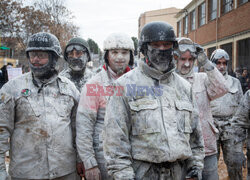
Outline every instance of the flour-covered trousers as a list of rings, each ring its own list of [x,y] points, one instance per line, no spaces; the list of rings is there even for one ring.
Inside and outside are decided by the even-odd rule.
[[[186,171],[186,167],[184,161],[178,161],[170,163],[162,163],[156,164],[158,163],[152,163],[141,161],[134,160],[132,165],[135,173],[135,179],[138,180],[183,180],[185,179]]]
[[[204,158],[204,168],[202,172],[202,180],[219,180],[218,173],[218,169],[217,154],[213,154],[215,155],[207,156]]]
[[[229,177],[230,180],[242,180],[243,178],[242,171],[242,167],[245,159],[244,158],[242,142],[240,142],[236,144],[231,140],[227,140],[223,141],[217,140],[218,152],[218,158],[219,160],[220,152],[220,147],[221,147],[223,154],[224,161],[227,167],[227,169]]]

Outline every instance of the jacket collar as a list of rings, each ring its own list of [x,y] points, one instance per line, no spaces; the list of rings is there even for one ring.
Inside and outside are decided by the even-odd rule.
[[[164,80],[169,78],[171,74],[175,71],[175,66],[173,62],[173,60],[170,64],[170,67],[168,72],[164,73],[160,71],[159,71],[156,69],[149,66],[146,62],[142,61],[141,62],[140,60],[139,65],[144,73],[148,76],[154,79],[160,80]]]

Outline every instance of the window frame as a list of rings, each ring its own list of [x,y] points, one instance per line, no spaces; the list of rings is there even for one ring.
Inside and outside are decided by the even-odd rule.
[[[196,29],[196,11],[194,8],[194,10],[190,12],[190,30],[192,31]]]
[[[209,19],[209,21],[211,21],[217,18],[217,15],[218,11],[217,13],[218,7],[218,0],[209,0],[209,10],[208,8],[209,14],[208,13]],[[212,8],[215,6],[213,6],[215,3],[216,5],[215,9]],[[214,18],[213,16],[214,13]]]
[[[189,32],[188,25],[188,15],[187,15],[182,19],[184,20],[183,23],[184,21],[183,26],[184,24],[183,28],[183,32],[186,36]]]
[[[233,8],[234,4],[234,1],[232,0],[221,0],[221,14],[223,15],[233,10],[234,6]],[[230,9],[227,10],[225,7],[227,7],[225,6],[229,5]],[[225,2],[227,3],[224,3]]]
[[[204,1],[203,3],[199,5],[198,10],[198,14],[199,24],[198,22],[199,26],[200,27],[206,24],[206,5]],[[202,11],[201,13],[202,7],[204,4],[204,14],[203,12],[204,16],[201,16]],[[204,20],[204,23],[202,24],[201,25],[201,20]]]

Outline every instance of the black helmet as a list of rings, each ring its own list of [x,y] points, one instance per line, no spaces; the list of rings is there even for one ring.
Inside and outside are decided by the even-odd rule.
[[[89,45],[86,40],[83,39],[79,37],[75,37],[71,39],[70,40],[67,44],[64,50],[64,58],[67,62],[68,57],[67,59],[67,53],[66,51],[68,46],[73,45],[78,45],[82,46],[87,49],[88,58],[88,62],[92,60],[91,59]]]
[[[46,51],[50,51],[54,52],[57,57],[60,57],[62,53],[61,47],[59,41],[55,35],[49,33],[43,32],[38,32],[40,33],[33,34],[28,40],[26,51],[27,58],[28,56],[28,52],[31,51],[37,50]]]
[[[139,44],[139,49],[144,55],[146,48],[147,50],[147,43],[158,41],[169,41],[173,42],[173,47],[177,49],[178,45],[174,31],[173,27],[169,24],[165,22],[161,21],[154,21],[156,22],[151,22],[147,24],[143,27],[140,35]]]

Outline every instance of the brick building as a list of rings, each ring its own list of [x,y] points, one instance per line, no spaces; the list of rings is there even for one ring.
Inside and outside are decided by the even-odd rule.
[[[213,51],[217,48],[221,48],[226,50],[230,56],[232,60],[229,64],[229,68],[235,70],[237,66],[241,69],[246,66],[250,71],[250,23],[249,19],[250,11],[250,4],[249,0],[192,0],[186,7],[175,16],[177,19],[177,36],[180,37],[182,36],[187,37],[200,44],[205,48],[209,57]]]
[[[156,10],[150,11],[145,12],[140,15],[138,25],[139,32],[138,32],[140,35],[141,30],[145,24],[146,24],[153,21],[165,21],[172,25],[176,33],[177,23],[177,19],[175,18],[176,14],[181,10],[173,7],[172,8],[168,8]]]

